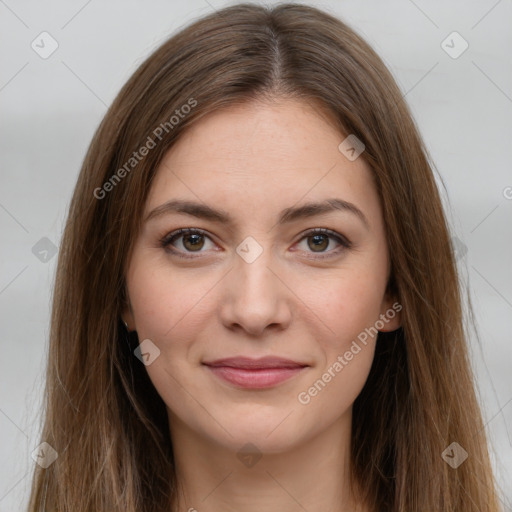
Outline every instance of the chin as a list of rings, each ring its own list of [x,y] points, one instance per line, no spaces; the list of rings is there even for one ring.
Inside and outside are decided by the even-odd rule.
[[[233,411],[232,417],[221,422],[224,429],[220,427],[212,432],[212,423],[203,424],[203,434],[219,444],[232,451],[238,452],[244,445],[251,444],[257,447],[259,451],[266,453],[283,453],[304,441],[308,434],[303,431],[305,424],[297,421],[297,412],[292,412],[288,409],[283,410],[279,409],[278,413],[269,414],[268,412],[258,414],[254,412],[250,414],[240,411]],[[300,424],[301,431],[297,430]]]
[[[215,441],[220,444],[225,448],[238,454],[255,451],[256,453],[269,454],[274,454],[285,453],[300,444],[301,439],[290,435],[288,432],[284,431],[280,435],[276,433],[268,435],[268,431],[263,431],[252,428],[241,429],[237,432],[232,437],[228,435],[224,436],[220,439],[216,438]]]

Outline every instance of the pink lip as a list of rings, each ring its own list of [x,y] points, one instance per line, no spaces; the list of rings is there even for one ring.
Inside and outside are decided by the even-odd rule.
[[[243,388],[256,389],[260,389],[272,387],[291,378],[296,375],[308,365],[286,359],[274,357],[266,357],[258,359],[253,359],[242,357],[236,357],[217,360],[203,363],[217,376],[230,383]]]

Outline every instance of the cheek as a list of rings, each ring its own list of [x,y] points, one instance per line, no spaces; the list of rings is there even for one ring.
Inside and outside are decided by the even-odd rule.
[[[188,389],[193,389],[193,376],[188,369],[188,362],[199,360],[200,356],[197,352],[197,348],[191,341],[198,339],[207,328],[207,324],[212,318],[212,306],[211,293],[218,279],[211,273],[191,276],[189,272],[182,272],[173,268],[164,260],[142,252],[142,256],[134,257],[127,281],[139,342],[149,339],[159,348],[159,356],[146,369],[157,390],[167,404],[180,408],[183,397],[183,385]]]
[[[195,338],[203,330],[202,319],[210,318],[204,310],[207,304],[205,297],[208,291],[213,285],[200,278],[193,280],[176,270],[172,271],[169,265],[143,251],[133,258],[127,277],[127,284],[139,341],[150,339],[159,349],[159,354],[152,363],[145,367],[149,377],[162,399],[171,410],[180,411],[180,415],[190,424],[194,424],[201,415],[198,405],[185,390],[194,390],[194,375],[184,363],[188,358],[191,346],[189,341]]]
[[[367,328],[374,326],[379,317],[381,305],[385,287],[385,276],[380,274],[378,269],[360,269],[352,268],[327,274],[320,279],[310,280],[306,277],[301,281],[306,284],[301,288],[296,288],[298,295],[304,298],[304,302],[315,315],[308,323],[315,323],[324,335],[317,338],[326,352],[343,351],[348,344]]]
[[[167,339],[174,338],[180,331],[192,329],[202,315],[201,312],[206,303],[205,298],[215,283],[211,275],[199,276],[190,276],[189,274],[171,269],[171,266],[161,258],[158,259],[143,255],[133,261],[132,271],[128,273],[128,290],[133,310],[136,329],[141,340],[146,338],[155,339],[160,344],[165,345]]]
[[[307,406],[308,414],[313,413],[326,422],[349,408],[361,391],[367,379],[373,361],[377,332],[374,323],[379,319],[380,309],[385,280],[376,269],[372,272],[351,269],[349,273],[328,279],[319,283],[310,291],[308,305],[317,315],[318,335],[312,333],[322,354],[321,362],[310,379],[308,385],[302,388],[296,399],[302,407]]]
[[[320,431],[350,411],[354,402],[361,392],[368,377],[374,356],[375,342],[369,342],[365,345],[359,342],[349,343],[347,349],[333,355],[326,366],[318,371],[307,386],[300,390],[296,397],[297,406],[302,416],[315,419],[316,430]]]

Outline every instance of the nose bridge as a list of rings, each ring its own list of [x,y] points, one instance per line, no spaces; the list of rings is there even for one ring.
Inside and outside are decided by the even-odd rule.
[[[237,257],[229,277],[230,281],[227,291],[229,297],[224,297],[223,320],[226,324],[237,324],[252,334],[258,334],[269,325],[276,324],[283,326],[289,321],[290,315],[286,289],[276,275],[276,271],[270,268],[276,267],[274,255],[270,243],[270,236],[264,241],[262,236],[259,242],[254,237],[247,237],[236,249]]]
[[[268,269],[271,267],[273,258],[271,247],[266,247],[257,253],[255,248],[251,247],[243,256],[240,256],[235,265],[235,271],[240,284],[251,290],[267,293],[274,283],[275,275]],[[243,248],[239,248],[236,252],[242,252]]]
[[[248,237],[237,247],[236,251],[239,257],[235,264],[234,269],[238,286],[239,297],[243,300],[247,298],[250,302],[255,303],[262,301],[266,303],[275,301],[276,297],[276,293],[279,293],[275,275],[270,270],[273,258],[273,252],[270,246],[269,236],[265,242],[260,236],[260,243],[254,237]]]

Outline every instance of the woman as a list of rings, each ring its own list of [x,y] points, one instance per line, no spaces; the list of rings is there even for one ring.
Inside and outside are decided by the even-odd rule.
[[[457,274],[448,229],[427,153],[401,94],[388,70],[369,46],[344,23],[313,7],[286,4],[270,9],[244,3],[215,12],[184,29],[151,54],[124,86],[94,136],[75,190],[60,251],[54,297],[41,460],[36,466],[29,510],[116,511],[321,510],[344,511],[498,511],[482,420],[468,359]]]

